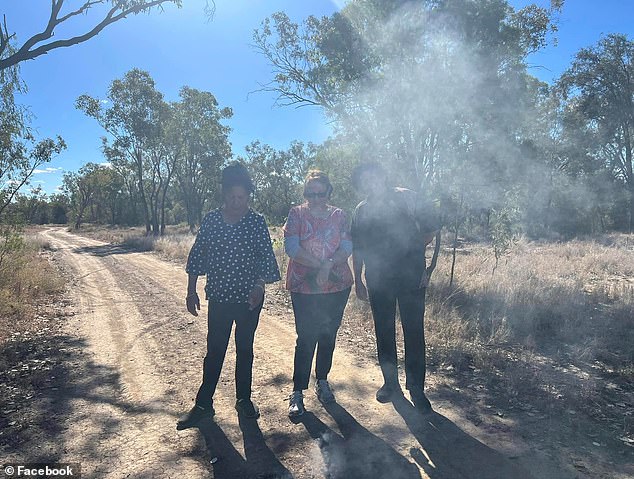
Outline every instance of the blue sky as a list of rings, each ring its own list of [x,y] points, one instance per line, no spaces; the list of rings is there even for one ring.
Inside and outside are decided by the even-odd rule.
[[[253,30],[272,12],[283,10],[294,20],[300,21],[309,15],[330,15],[343,4],[343,0],[216,0],[216,14],[211,22],[204,15],[205,0],[184,0],[183,9],[167,6],[164,13],[131,17],[108,27],[101,34],[85,43],[53,51],[21,66],[21,73],[29,92],[18,100],[29,107],[34,117],[32,124],[40,137],[62,135],[69,147],[33,178],[32,186],[41,185],[47,193],[52,193],[60,185],[63,171],[76,171],[85,162],[103,162],[100,138],[104,133],[97,123],[74,108],[75,98],[84,93],[103,98],[111,81],[122,76],[132,68],[137,67],[148,71],[167,100],[177,100],[179,88],[185,85],[214,93],[221,106],[231,106],[235,115],[227,123],[233,130],[230,136],[234,154],[241,154],[247,144],[256,139],[278,148],[287,148],[292,140],[320,142],[325,139],[330,131],[325,119],[317,108],[274,107],[275,96],[258,91],[259,85],[270,80],[270,69],[265,59],[251,48]],[[577,50],[596,43],[603,34],[624,33],[634,40],[634,2],[627,0],[567,0],[560,21],[557,46],[551,46],[529,58],[532,74],[549,83],[568,67]],[[8,27],[23,40],[45,26],[50,0],[0,0],[0,12],[6,15]],[[510,0],[513,6],[520,8],[532,2],[520,0]],[[79,18],[78,28],[91,21],[89,16]],[[547,5],[548,1],[536,0],[539,5]],[[72,7],[76,0],[67,0]]]

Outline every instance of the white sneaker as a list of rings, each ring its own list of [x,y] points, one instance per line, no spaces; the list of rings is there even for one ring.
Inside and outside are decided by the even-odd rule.
[[[335,397],[333,392],[327,380],[323,379],[316,381],[315,391],[318,399],[322,404],[326,404],[330,403],[335,402]]]
[[[289,407],[288,416],[292,418],[293,417],[302,416],[305,412],[305,408],[303,402],[303,391],[293,391],[289,398]]]

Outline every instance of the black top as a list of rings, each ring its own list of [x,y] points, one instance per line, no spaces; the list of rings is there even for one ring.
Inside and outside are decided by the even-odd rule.
[[[408,289],[416,289],[420,284],[423,271],[426,266],[425,259],[425,237],[439,229],[439,223],[431,204],[421,201],[415,192],[402,188],[393,188],[380,198],[370,203],[365,199],[356,208],[352,219],[351,232],[354,251],[364,260],[366,280],[369,288],[380,288],[387,286]]]
[[[224,221],[221,209],[216,209],[207,214],[204,218],[194,244],[189,254],[186,269],[187,274],[207,275],[205,290],[207,297],[210,301],[224,303],[246,303],[250,292],[254,287],[258,278],[270,283],[280,280],[280,275],[269,233],[264,217],[250,209],[244,217],[235,224],[229,224]]]

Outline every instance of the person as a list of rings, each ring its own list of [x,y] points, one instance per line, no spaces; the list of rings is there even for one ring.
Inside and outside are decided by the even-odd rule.
[[[315,390],[318,400],[324,404],[335,401],[335,397],[327,378],[331,369],[337,332],[340,326],[353,281],[348,259],[352,251],[347,219],[343,210],[328,204],[333,188],[326,173],[318,170],[310,170],[306,176],[304,186],[304,203],[291,209],[284,227],[285,252],[290,256],[285,283],[291,295],[297,337],[294,355],[293,390],[289,398],[289,417],[301,416],[305,411],[303,391],[308,388],[313,357],[316,349],[315,370]]]
[[[197,276],[206,275],[205,291],[208,302],[208,319],[207,352],[203,362],[203,377],[193,408],[177,422],[177,430],[194,426],[201,418],[214,416],[213,398],[222,368],[232,328],[235,322],[236,362],[235,366],[236,410],[245,417],[259,418],[259,410],[251,399],[253,351],[254,338],[264,298],[265,284],[280,280],[280,276],[265,217],[249,208],[249,199],[254,190],[254,186],[246,168],[237,162],[223,169],[221,184],[223,206],[207,214],[203,220],[198,234],[189,254],[186,267],[188,278],[186,305],[188,312],[197,317],[201,302],[197,293]]]
[[[382,403],[390,402],[395,394],[401,394],[398,377],[395,326],[396,305],[398,304],[404,339],[406,386],[415,407],[424,414],[433,410],[424,392],[424,386],[426,369],[424,327],[425,294],[428,281],[425,256],[426,245],[431,242],[439,227],[439,223],[431,208],[418,199],[418,195],[411,190],[403,188],[391,188],[387,186],[385,169],[376,162],[358,165],[353,171],[352,178],[353,187],[367,198],[359,203],[354,211],[351,228],[353,247],[353,266],[356,294],[359,299],[369,301],[374,321],[378,358],[384,381],[375,398]],[[364,267],[366,284],[364,284],[362,274]]]

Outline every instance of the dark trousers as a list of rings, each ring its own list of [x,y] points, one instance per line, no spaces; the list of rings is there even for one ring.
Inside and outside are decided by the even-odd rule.
[[[235,321],[235,340],[236,352],[235,379],[236,395],[237,399],[249,399],[251,395],[253,352],[253,344],[262,304],[253,310],[249,310],[247,303],[210,303],[208,311],[207,351],[203,364],[203,379],[196,398],[196,403],[202,407],[208,407],[212,405],[212,401],[221,372],[233,324]]]
[[[375,328],[379,364],[386,384],[396,386],[398,382],[396,336],[395,325],[396,305],[398,304],[403,331],[404,339],[406,382],[406,389],[423,392],[426,366],[425,357],[424,320],[425,298],[426,289],[406,290],[400,290],[396,288],[374,288],[368,287],[368,292]]]
[[[340,292],[320,294],[291,293],[297,336],[294,359],[294,371],[293,378],[294,390],[299,391],[307,389],[310,377],[310,371],[315,350],[317,348],[315,371],[316,379],[326,379],[331,368],[337,332],[340,326],[350,291],[349,288]]]

